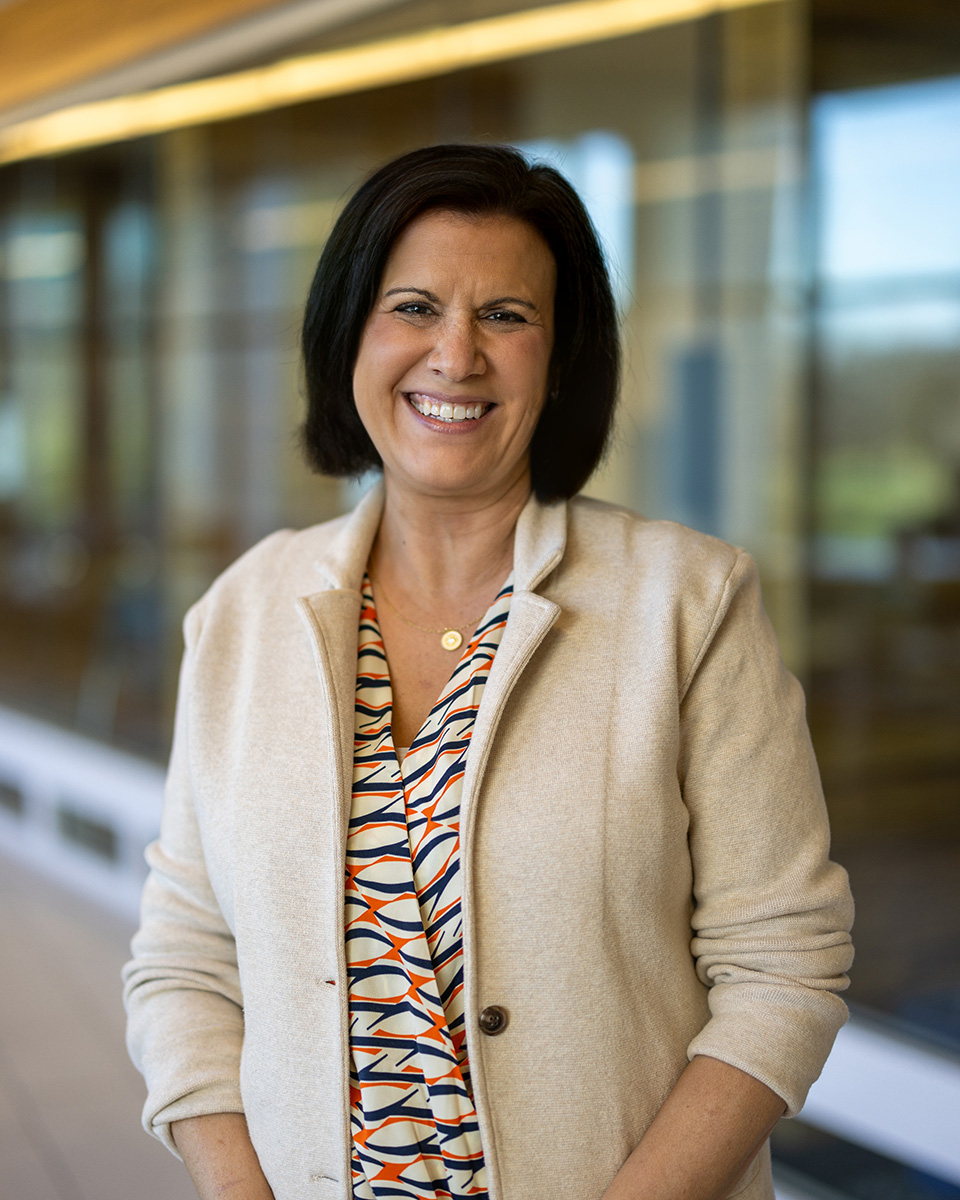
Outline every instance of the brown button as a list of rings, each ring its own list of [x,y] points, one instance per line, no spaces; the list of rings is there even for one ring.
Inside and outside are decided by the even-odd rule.
[[[478,1023],[482,1032],[490,1036],[494,1036],[500,1033],[508,1026],[508,1015],[506,1010],[499,1006],[493,1005],[484,1008],[480,1014]]]

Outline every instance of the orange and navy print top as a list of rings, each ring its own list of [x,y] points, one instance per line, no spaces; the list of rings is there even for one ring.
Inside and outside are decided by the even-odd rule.
[[[456,668],[400,765],[393,742],[391,685],[369,577],[365,577],[359,627],[352,804],[346,852],[346,956],[349,982],[350,1086],[353,1197],[357,1200],[488,1200],[484,1161],[472,1092],[464,1023],[459,818],[461,788],[476,712],[506,621],[513,589],[509,578],[464,649]]]

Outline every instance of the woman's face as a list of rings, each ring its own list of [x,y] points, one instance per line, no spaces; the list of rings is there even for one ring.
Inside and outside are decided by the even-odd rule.
[[[556,269],[552,253],[540,235],[524,222],[507,216],[476,217],[436,210],[413,221],[398,238],[387,261],[377,297],[362,334],[352,381],[358,413],[383,461],[386,481],[432,496],[496,496],[529,477],[529,445],[546,397],[553,340]]]

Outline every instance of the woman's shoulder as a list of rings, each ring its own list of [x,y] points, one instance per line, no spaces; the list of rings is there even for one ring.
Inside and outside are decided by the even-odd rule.
[[[750,556],[741,548],[672,520],[648,518],[627,508],[585,496],[577,496],[569,504],[568,535],[568,557],[587,566],[597,567],[602,563],[629,574],[650,575],[663,582],[673,579],[683,580],[688,585],[698,578],[707,584],[722,584],[739,564],[752,567]]]
[[[577,498],[569,507],[567,551],[558,601],[615,616],[616,623],[607,622],[608,627],[623,629],[627,644],[648,645],[651,639],[635,639],[635,629],[644,628],[656,643],[675,647],[678,682],[683,686],[722,627],[736,644],[767,637],[757,569],[752,557],[741,548],[673,521],[646,518],[627,509],[594,500]]]
[[[248,610],[273,601],[279,595],[297,597],[317,592],[323,584],[318,566],[341,535],[348,518],[348,514],[304,529],[283,528],[266,536],[245,551],[216,577],[193,607],[202,613],[214,609],[242,607]]]

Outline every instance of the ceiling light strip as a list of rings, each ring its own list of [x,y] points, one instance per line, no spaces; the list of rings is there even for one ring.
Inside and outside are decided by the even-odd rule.
[[[302,102],[435,76],[521,56],[612,39],[663,25],[696,19],[716,12],[775,2],[771,0],[582,0],[446,27],[437,27],[362,45],[289,59],[267,66],[218,77],[69,107],[0,129],[0,164],[60,153],[262,112]]]

